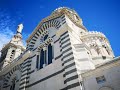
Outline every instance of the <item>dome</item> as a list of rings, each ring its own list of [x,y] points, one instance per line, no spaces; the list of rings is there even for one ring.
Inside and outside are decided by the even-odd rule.
[[[56,9],[52,12],[52,14],[64,12],[62,13],[66,12],[65,11],[78,16],[77,12],[73,9],[71,9],[67,7],[60,7]]]
[[[76,24],[77,23],[81,25],[83,25],[82,22],[83,24],[82,20],[74,9],[71,9],[67,7],[60,7],[56,9],[52,12],[52,15],[61,14],[65,14],[70,17],[70,19],[74,20]]]
[[[53,13],[60,12],[63,10],[70,11],[68,12],[75,13],[75,11],[74,10],[67,7],[60,7],[56,9],[53,11]]]
[[[51,13],[53,14],[57,13],[61,13],[61,12],[65,13],[65,11],[78,16],[79,17],[77,13],[74,9],[71,9],[67,7],[60,7],[56,9]]]

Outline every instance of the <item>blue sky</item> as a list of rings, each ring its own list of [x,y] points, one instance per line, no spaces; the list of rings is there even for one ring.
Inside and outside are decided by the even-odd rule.
[[[65,6],[73,9],[77,11],[80,17],[82,18],[84,26],[89,30],[91,31],[93,30],[102,32],[106,35],[110,42],[116,57],[120,55],[120,13],[120,0],[0,0],[0,38],[1,36],[0,43],[0,47],[1,49],[2,45],[9,41],[16,31],[17,25],[21,23],[25,24],[24,25],[23,33],[23,38],[24,42],[37,25],[41,20],[42,19],[51,14],[52,11],[59,7]]]

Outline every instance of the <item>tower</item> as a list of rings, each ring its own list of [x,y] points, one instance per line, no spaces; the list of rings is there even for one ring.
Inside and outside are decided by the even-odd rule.
[[[14,90],[12,89],[19,90],[34,90],[32,89],[41,90],[97,90],[106,89],[106,87],[101,88],[97,89],[84,89],[89,86],[88,85],[88,80],[90,83],[90,87],[91,85],[91,79],[92,81],[92,87],[96,88],[98,82],[98,84],[102,81],[107,81],[111,86],[111,81],[112,79],[113,81],[115,77],[115,83],[119,84],[116,80],[115,76],[120,76],[118,68],[119,64],[112,62],[116,62],[119,60],[114,60],[114,54],[111,47],[109,42],[105,35],[103,33],[94,31],[88,31],[85,27],[82,22],[82,20],[77,13],[73,10],[69,8],[63,7],[61,7],[53,11],[51,15],[43,19],[39,24],[34,30],[27,40],[27,46],[26,51],[22,54],[21,54],[25,49],[22,43],[22,37],[21,33],[23,28],[22,24],[18,25],[17,33],[14,36],[11,41],[2,48],[1,67],[4,67],[3,68],[0,73],[0,88],[2,85],[2,90]],[[102,68],[100,73],[99,74],[100,69],[98,68],[104,66],[106,66]],[[111,68],[109,67],[113,67],[112,71],[107,70]],[[116,69],[114,67],[116,65],[118,65]],[[117,75],[113,72],[117,71]],[[114,65],[110,65],[110,63],[113,63]],[[108,78],[106,77],[110,78],[110,82]],[[120,89],[114,89],[116,90],[120,90]],[[106,76],[107,73],[108,73],[107,77]],[[105,83],[104,86],[106,86]],[[106,73],[105,70],[107,71]],[[86,87],[84,86],[87,85]]]
[[[53,77],[55,76],[51,76],[59,72],[62,72],[60,77],[59,75],[59,77],[63,83],[61,83],[57,84],[57,82],[50,86],[53,86],[57,88],[56,90],[59,88],[55,86],[60,85],[62,86],[58,90],[69,90],[67,89],[76,90],[83,90],[82,78],[81,74],[95,69],[99,64],[103,64],[111,60],[113,60],[114,55],[110,46],[109,42],[105,36],[105,35],[99,32],[96,32],[88,31],[85,27],[82,22],[82,20],[79,16],[74,10],[65,7],[61,7],[53,11],[51,15],[42,20],[32,33],[27,40],[27,50],[29,50],[34,53],[32,53],[32,58],[31,58],[33,62],[29,61],[32,63],[29,65],[33,65],[30,70],[38,70],[35,72],[37,72],[41,73],[44,77],[46,74],[41,72],[45,70],[49,72],[49,73],[54,72],[56,72],[50,76]],[[38,84],[42,86],[39,89],[44,90],[49,90],[49,85],[43,89],[42,87],[43,86],[50,82],[46,80],[46,83],[40,83]],[[25,87],[23,86],[27,84],[26,83],[21,83],[20,89]],[[32,82],[36,82],[37,84],[37,81],[30,81]],[[21,74],[25,76],[25,73]],[[54,78],[55,82],[57,79],[55,80]]]
[[[19,24],[17,30],[17,32],[16,33],[10,41],[10,42],[3,46],[2,50],[1,51],[0,66],[0,68],[2,68],[9,64],[10,63],[21,54],[23,53],[24,50],[25,52],[25,47],[23,45],[21,31],[22,33],[23,25],[21,24]]]

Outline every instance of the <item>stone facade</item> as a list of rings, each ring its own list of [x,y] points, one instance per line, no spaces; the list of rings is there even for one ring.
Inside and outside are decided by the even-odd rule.
[[[120,85],[119,87],[120,81],[119,77],[120,79],[120,57],[118,57],[111,61],[102,65],[103,66],[97,66],[96,69],[88,71],[88,72],[82,74],[83,85],[84,85],[85,90],[120,90]]]
[[[0,76],[0,86],[1,90],[34,90],[32,89],[41,90],[119,90],[120,86],[119,85],[120,81],[119,78],[120,74],[119,69],[120,71],[119,62],[120,58],[114,58],[114,54],[108,40],[103,33],[94,31],[88,31],[84,26],[82,22],[82,20],[74,10],[65,7],[61,7],[52,12],[52,14],[41,21],[32,33],[27,40],[27,45],[26,50],[23,46],[21,40],[22,42],[22,37],[21,33],[23,26],[22,24],[19,25],[17,30],[17,34],[13,37],[11,41],[2,48],[2,53],[4,57],[1,58],[1,62],[0,65],[1,69]],[[14,57],[10,58],[11,53],[13,49],[14,47]],[[11,43],[13,44],[15,45],[11,45]]]

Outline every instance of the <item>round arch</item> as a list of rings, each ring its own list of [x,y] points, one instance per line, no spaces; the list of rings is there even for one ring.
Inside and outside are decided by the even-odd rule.
[[[50,20],[46,22],[44,22],[34,35],[30,41],[28,46],[26,46],[32,49],[33,49],[36,42],[39,38],[40,36],[43,37],[44,37],[44,35],[48,34],[48,30],[47,32],[46,30],[52,27],[56,29],[60,28],[61,24],[59,20],[53,19],[54,20]]]
[[[14,87],[15,89],[14,83],[15,85],[17,81],[18,82],[21,76],[21,71],[19,66],[14,66],[16,67],[12,68],[10,72],[5,75],[4,75],[3,88],[8,89],[9,88],[10,89],[11,85],[12,87],[12,89]],[[12,86],[12,83],[14,85]]]

